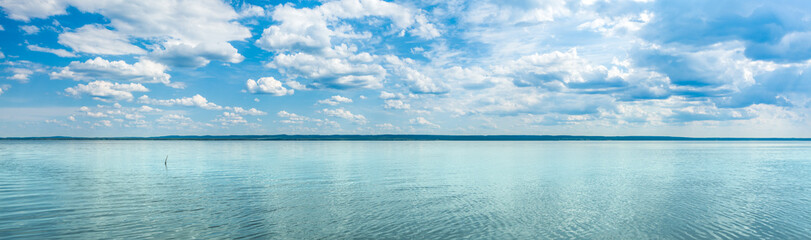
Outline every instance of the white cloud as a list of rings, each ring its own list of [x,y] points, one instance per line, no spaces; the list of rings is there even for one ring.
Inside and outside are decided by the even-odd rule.
[[[449,80],[454,85],[460,86],[469,90],[474,90],[493,87],[504,80],[491,76],[490,72],[480,67],[463,68],[458,66],[455,66],[448,69],[445,69],[443,73],[444,78]]]
[[[408,121],[412,124],[417,125],[421,125],[430,127],[435,128],[439,128],[440,126],[429,121],[423,117],[416,117],[418,118],[411,119]]]
[[[150,107],[151,106],[142,105],[141,107],[137,109],[137,111],[144,112],[161,112],[162,110]]]
[[[256,116],[261,115],[265,115],[268,113],[255,109],[256,108],[246,109],[239,107],[234,107],[232,108],[228,107],[236,113],[243,115],[249,115]]]
[[[331,47],[331,38],[337,36],[358,36],[354,33],[337,31],[328,28],[328,21],[333,21],[341,19],[354,19],[368,17],[383,17],[391,20],[394,28],[405,29],[417,25],[409,32],[426,39],[435,37],[439,35],[439,31],[417,10],[409,8],[393,3],[376,0],[344,0],[324,3],[317,7],[297,9],[291,4],[276,6],[271,15],[274,20],[281,23],[264,29],[262,36],[255,44],[267,50],[287,49],[286,50],[296,49],[308,51],[317,51]]]
[[[247,122],[243,117],[235,113],[229,112],[223,112],[223,114],[214,120],[212,121],[216,122],[220,122],[222,126],[223,125],[229,125],[246,124]]]
[[[274,57],[267,67],[278,68],[284,73],[290,75],[313,80],[314,87],[323,87],[339,89],[358,88],[378,88],[382,87],[382,81],[386,74],[385,68],[377,64],[369,63],[371,56],[365,53],[359,54],[353,54],[351,49],[349,53],[341,53],[341,57],[326,57],[304,53],[298,53],[290,55],[286,54],[280,54]]]
[[[311,119],[307,117],[301,116],[294,113],[290,113],[286,111],[278,111],[277,116],[287,119],[281,121],[284,123],[294,123],[299,124],[297,123],[302,123],[305,121],[310,121]]]
[[[266,14],[265,9],[259,6],[248,4],[244,4],[239,12],[239,14],[240,18],[261,17],[266,16]]]
[[[86,115],[90,117],[97,118],[105,118],[109,116],[102,112],[86,112]]]
[[[28,82],[30,77],[34,72],[33,70],[22,68],[10,68],[6,71],[11,71],[13,75],[7,79],[14,80],[15,80],[21,83],[26,83]]]
[[[296,81],[290,80],[289,80],[285,82],[286,85],[291,88],[297,90],[307,90],[307,87],[304,85]]]
[[[0,26],[0,31],[5,31],[4,27],[1,25]]]
[[[411,59],[401,59],[392,55],[387,55],[385,58],[388,63],[395,69],[396,74],[400,76],[410,87],[411,92],[418,94],[440,94],[449,92],[449,87],[444,83],[440,81],[437,81],[430,77],[411,67],[417,64]]]
[[[85,85],[80,83],[76,86],[65,89],[65,92],[73,96],[78,96],[85,94],[92,96],[98,100],[122,100],[131,101],[133,98],[132,92],[145,92],[149,91],[147,88],[140,84],[134,83],[127,84],[113,83],[105,81],[93,81]]]
[[[335,106],[341,103],[352,103],[353,101],[352,99],[344,97],[339,95],[336,95],[329,98],[321,100],[318,101],[319,104],[325,104]]]
[[[4,85],[0,85],[0,95],[1,95],[6,91],[11,88],[11,86],[7,84],[2,84]]]
[[[401,99],[406,97],[402,94],[398,93],[397,94],[388,92],[386,91],[381,91],[379,98],[384,99]]]
[[[337,122],[326,119],[322,119],[310,118],[305,116],[301,116],[296,114],[287,112],[283,110],[277,113],[278,117],[285,118],[279,122],[289,124],[302,124],[306,122],[310,123],[314,123],[317,127],[331,127],[338,128],[341,126]]]
[[[167,106],[175,106],[175,105],[191,107],[198,107],[209,110],[220,110],[224,108],[216,104],[210,102],[204,97],[198,94],[197,94],[192,97],[188,97],[175,99],[170,99],[162,100],[149,98],[146,94],[138,98],[138,103]]]
[[[228,43],[223,42],[209,43],[201,43],[195,44],[179,41],[166,41],[161,48],[154,49],[149,55],[149,58],[168,65],[182,67],[201,67],[206,65],[212,60],[230,63],[240,63],[246,58],[238,53],[237,49]]]
[[[31,18],[45,18],[52,15],[64,14],[67,7],[71,6],[84,13],[95,13],[103,16],[110,22],[104,26],[117,34],[112,41],[105,41],[101,38],[96,37],[97,43],[110,45],[99,45],[94,48],[89,44],[84,44],[66,38],[64,42],[85,50],[119,54],[141,52],[127,43],[138,40],[159,44],[159,48],[150,58],[168,64],[184,64],[183,60],[190,60],[197,66],[203,65],[210,60],[222,60],[232,63],[239,62],[243,59],[228,42],[233,41],[241,41],[251,37],[250,30],[236,21],[240,16],[230,5],[220,0],[155,0],[133,1],[105,1],[59,0],[21,1],[3,0],[0,4],[11,18],[26,21]],[[105,34],[102,28],[95,26],[96,34]],[[115,46],[129,46],[121,51],[115,51]]]
[[[163,125],[182,126],[189,126],[195,123],[194,122],[191,118],[178,114],[166,114],[155,120],[155,122],[156,122]]]
[[[277,6],[271,14],[272,18],[279,23],[266,28],[256,44],[266,50],[278,53],[266,67],[279,69],[282,73],[294,78],[307,79],[313,81],[310,85],[316,88],[348,89],[353,88],[380,88],[387,71],[376,62],[376,56],[366,53],[358,53],[355,46],[343,43],[333,47],[333,41],[356,39],[371,39],[373,34],[367,32],[355,33],[351,24],[338,24],[344,19],[360,19],[370,17],[390,20],[393,32],[383,34],[403,33],[407,31],[416,36],[426,39],[436,38],[440,34],[434,25],[428,22],[428,18],[419,10],[384,1],[374,0],[344,0],[324,3],[314,8],[296,8],[291,4]]]
[[[100,55],[123,55],[134,54],[138,55],[145,54],[145,50],[130,43],[125,35],[115,31],[110,30],[100,25],[93,24],[81,27],[72,32],[65,32],[59,35],[58,42],[61,44],[71,48],[76,51],[81,52]]]
[[[32,51],[42,52],[51,53],[56,55],[60,57],[76,57],[76,54],[66,51],[68,50],[60,49],[54,49],[46,48],[35,45],[28,45],[27,48]]]
[[[628,15],[617,17],[599,17],[591,21],[581,24],[576,28],[579,30],[588,29],[593,31],[602,33],[607,36],[612,36],[635,32],[639,30],[654,18],[654,14],[647,11],[645,11],[637,15]]]
[[[112,122],[109,120],[101,120],[97,123],[93,125],[95,126],[99,126],[110,127],[112,126]]]
[[[337,117],[341,118],[360,124],[365,124],[367,121],[365,117],[365,116],[358,114],[352,114],[351,112],[341,108],[339,109],[325,109],[321,110],[321,112],[329,116]]]
[[[465,10],[465,15],[462,16],[461,20],[468,23],[479,24],[492,24],[496,23],[503,24],[529,24],[545,22],[551,22],[558,18],[571,15],[572,11],[567,6],[567,2],[563,0],[552,0],[548,1],[481,1],[471,4],[470,8]]]
[[[66,2],[55,0],[28,0],[24,1],[10,0],[0,0],[0,5],[9,18],[27,22],[32,18],[46,18],[53,15],[58,15],[65,14]]]
[[[31,35],[36,34],[40,32],[40,28],[36,26],[32,25],[23,25],[25,26],[20,26],[20,29],[23,31],[25,35]]]
[[[401,128],[397,127],[390,123],[384,123],[382,124],[376,124],[375,127],[376,127],[383,130],[395,130],[399,131],[400,129]]]
[[[133,64],[128,64],[122,60],[118,61],[109,61],[97,56],[95,59],[89,59],[85,62],[73,61],[68,66],[63,68],[58,72],[53,72],[49,74],[52,79],[64,79],[85,80],[104,79],[122,81],[129,81],[143,83],[160,83],[175,88],[181,88],[185,86],[181,83],[176,83],[170,82],[170,75],[167,73],[168,67],[159,63],[142,59]]]
[[[591,64],[587,59],[581,58],[578,54],[576,49],[573,48],[566,52],[554,51],[550,53],[529,55],[510,62],[496,70],[496,73],[505,75],[513,78],[513,83],[518,86],[535,86],[544,88],[551,91],[561,91],[569,89],[586,91],[622,87],[627,85],[621,77],[604,66]]]
[[[250,79],[246,81],[246,87],[248,92],[256,94],[270,94],[276,96],[292,95],[295,91],[292,89],[287,89],[283,87],[281,82],[272,77],[264,77],[257,80]]]
[[[384,101],[385,103],[385,105],[384,105],[386,109],[396,109],[403,110],[410,109],[410,105],[405,103],[401,100],[397,100],[389,99]]]
[[[420,37],[424,39],[432,39],[440,36],[440,31],[432,24],[428,22],[426,16],[422,15],[416,15],[415,18],[416,23],[417,26],[408,32],[412,34]]]
[[[242,61],[243,57],[236,52],[229,42],[243,40],[251,36],[249,29],[234,21],[239,17],[235,10],[223,1],[217,0],[181,0],[171,1],[157,0],[150,2],[133,2],[125,1],[119,2],[91,3],[76,4],[77,8],[90,12],[97,12],[111,19],[110,26],[117,31],[131,38],[150,39],[162,39],[162,49],[157,50],[152,58],[170,65],[181,63],[184,59],[197,63],[197,66],[206,64],[201,62],[200,57],[209,60],[223,60],[233,63]]]

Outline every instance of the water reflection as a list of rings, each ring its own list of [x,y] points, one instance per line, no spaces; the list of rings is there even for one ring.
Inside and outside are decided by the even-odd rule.
[[[805,238],[811,235],[811,194],[808,173],[811,168],[811,144],[803,142],[381,142],[266,142],[150,141],[2,141],[0,151],[0,238],[347,238],[658,238],[681,239],[706,238]]]

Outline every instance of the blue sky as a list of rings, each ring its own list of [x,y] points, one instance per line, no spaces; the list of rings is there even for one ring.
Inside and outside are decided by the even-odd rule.
[[[756,137],[811,137],[811,1],[684,1],[626,0],[540,1],[400,1],[354,0],[328,1],[239,1],[197,0],[180,1],[0,0],[0,136],[149,136],[179,134],[487,134],[654,135]]]

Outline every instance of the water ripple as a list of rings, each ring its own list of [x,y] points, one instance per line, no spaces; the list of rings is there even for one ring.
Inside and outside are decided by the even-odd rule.
[[[774,143],[608,142],[330,142],[80,141],[5,141],[0,144],[0,239],[202,238],[207,239],[338,239],[353,238],[376,239],[697,239],[811,239],[811,144],[803,142]],[[169,166],[163,167],[164,155],[171,154]]]

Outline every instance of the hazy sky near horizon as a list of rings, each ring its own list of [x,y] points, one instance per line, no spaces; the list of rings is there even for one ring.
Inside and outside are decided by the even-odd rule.
[[[382,1],[374,0],[296,1],[147,0],[139,1],[74,0],[0,0],[0,136],[147,136],[177,134],[367,134],[398,133],[445,134],[526,134],[811,137],[811,1],[661,1],[653,0],[511,1],[482,0],[468,1]]]

